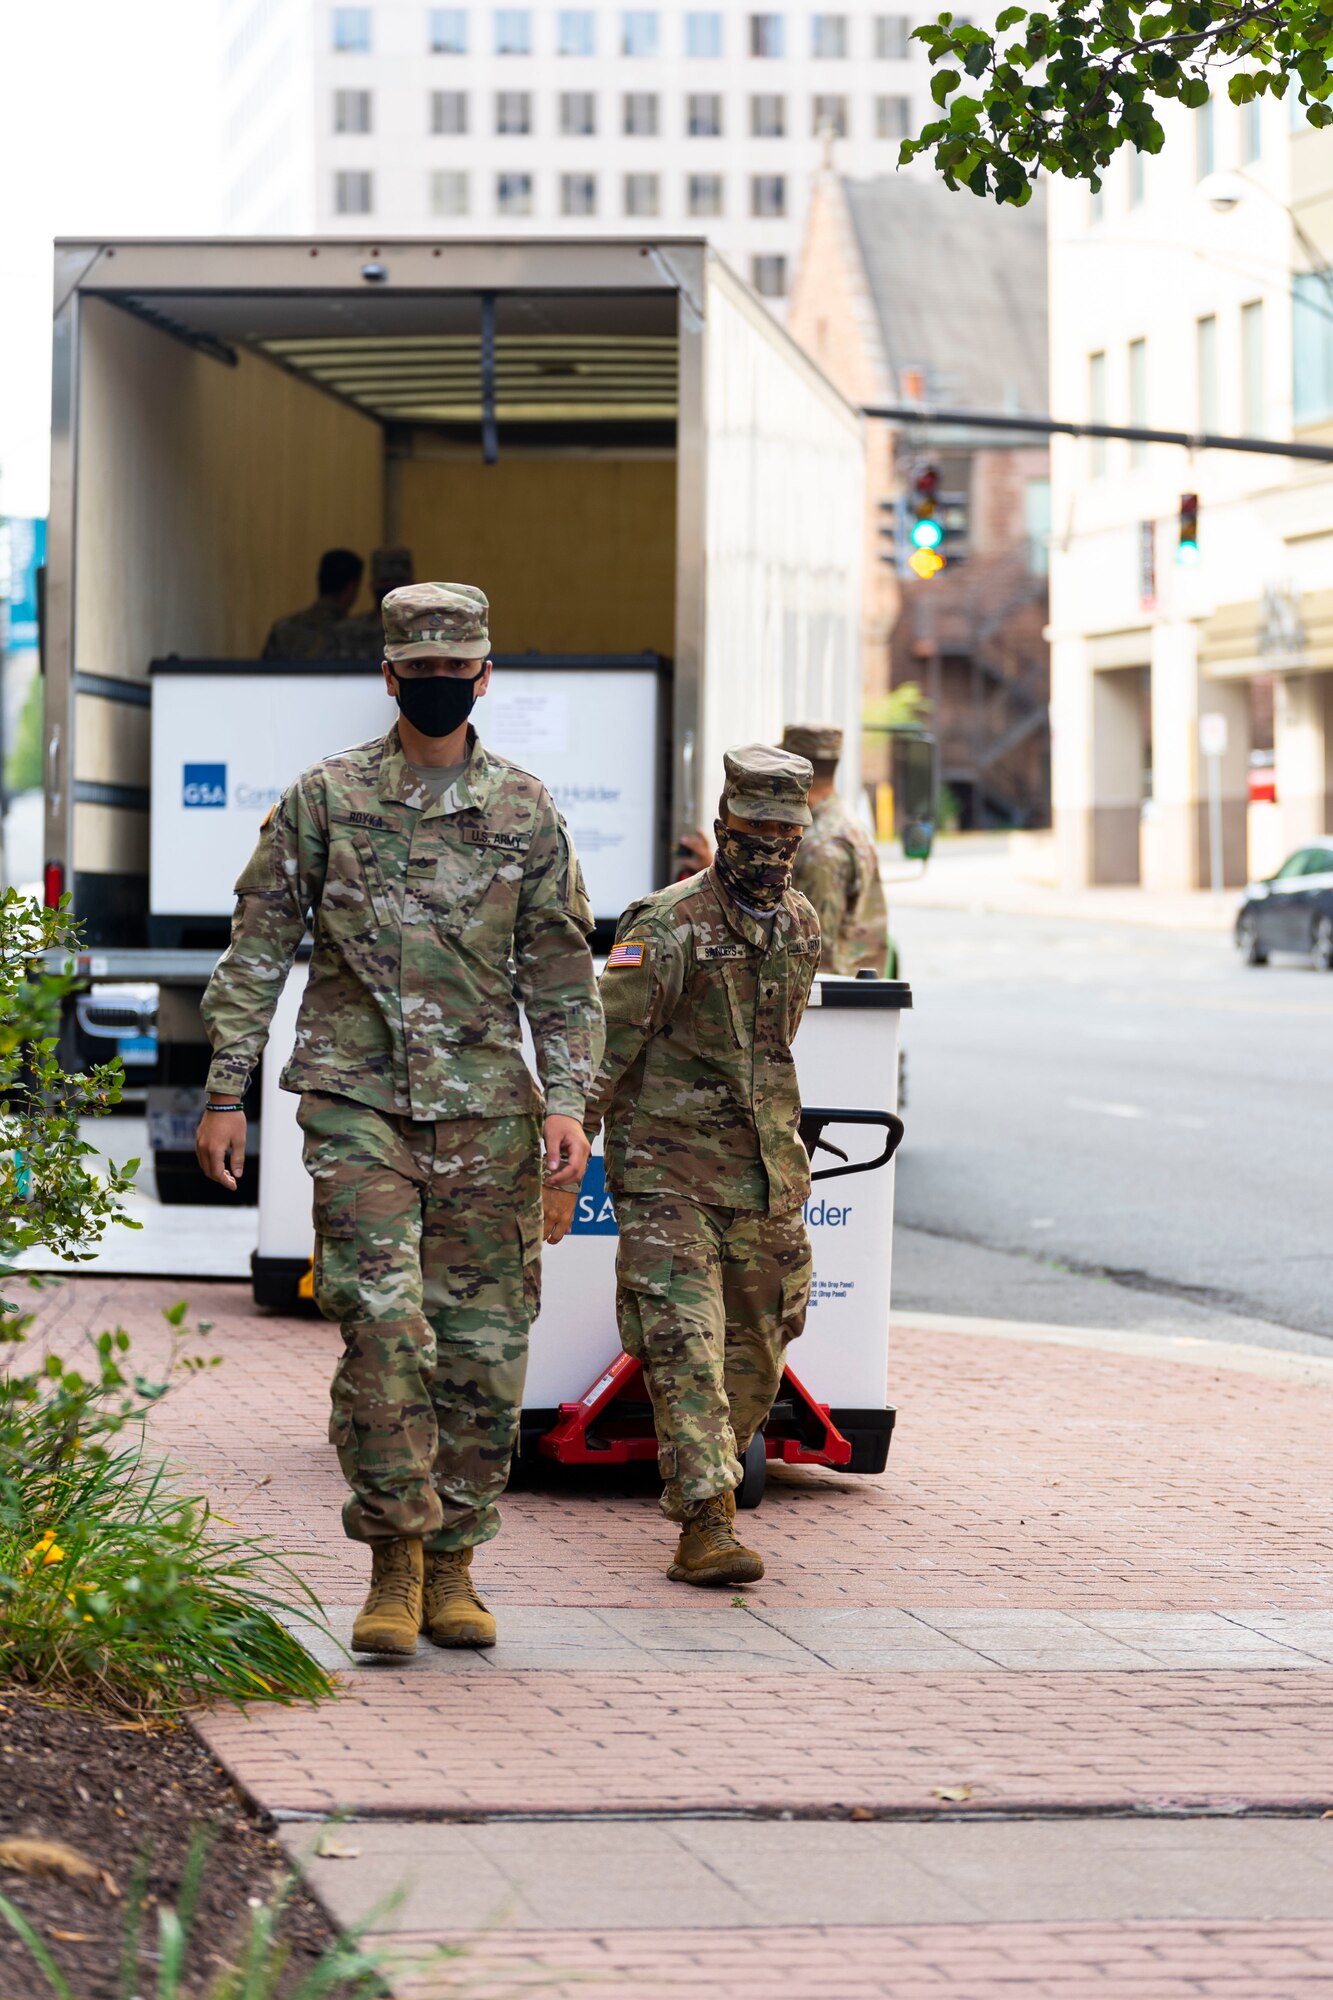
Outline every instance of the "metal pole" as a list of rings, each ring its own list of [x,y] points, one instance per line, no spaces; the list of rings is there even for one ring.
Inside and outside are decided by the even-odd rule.
[[[1210,874],[1212,893],[1219,894],[1223,888],[1221,771],[1221,757],[1216,754],[1209,754],[1206,759],[1208,770]]]
[[[1333,464],[1333,444],[1314,444],[1205,433],[1199,434],[1142,427],[1062,420],[1000,412],[932,409],[919,405],[862,405],[862,414],[885,421],[929,427],[984,430],[1045,436],[1062,435],[1175,445],[1190,450],[1222,450]]]

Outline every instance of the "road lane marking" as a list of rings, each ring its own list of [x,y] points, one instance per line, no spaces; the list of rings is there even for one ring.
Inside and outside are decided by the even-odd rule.
[[[1066,1099],[1067,1106],[1073,1109],[1111,1117],[1130,1120],[1145,1119],[1148,1115],[1142,1108],[1134,1105],[1075,1097]]]

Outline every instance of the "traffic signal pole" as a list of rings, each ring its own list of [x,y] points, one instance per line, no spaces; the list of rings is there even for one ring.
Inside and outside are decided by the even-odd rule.
[[[1243,452],[1333,465],[1333,444],[1313,444],[1238,436],[1198,433],[1089,422],[1078,422],[1000,412],[957,410],[936,410],[918,404],[861,406],[863,415],[887,421],[930,428],[948,428],[1046,436],[1057,435],[1173,445],[1189,450],[1213,450]]]

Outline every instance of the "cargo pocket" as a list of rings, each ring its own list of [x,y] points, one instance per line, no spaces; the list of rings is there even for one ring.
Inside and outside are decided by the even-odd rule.
[[[540,1309],[541,1297],[541,1258],[543,1234],[541,1213],[530,1208],[519,1210],[517,1218],[522,1265],[522,1288],[525,1307],[530,1320],[535,1319]]]
[[[354,1420],[354,1401],[352,1388],[346,1379],[345,1363],[341,1358],[335,1370],[331,1388],[331,1409],[328,1433],[329,1441],[337,1448],[340,1457],[352,1445]]]
[[[808,1259],[798,1270],[783,1277],[781,1292],[781,1335],[784,1345],[803,1333],[809,1302],[812,1277],[812,1263]]]
[[[315,1179],[313,1194],[313,1215],[315,1235],[312,1288],[316,1304],[325,1316],[340,1321],[354,1317],[357,1306],[356,1188],[326,1179]]]
[[[651,1333],[654,1323],[670,1315],[673,1260],[670,1250],[657,1250],[627,1242],[622,1234],[617,1245],[616,1268],[618,1319],[623,1351],[642,1362],[648,1357],[646,1335]]]

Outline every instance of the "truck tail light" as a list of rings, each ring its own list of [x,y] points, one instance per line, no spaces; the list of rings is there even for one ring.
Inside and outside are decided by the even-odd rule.
[[[65,872],[63,864],[56,862],[48,862],[44,869],[44,903],[47,908],[58,908],[65,891]]]

